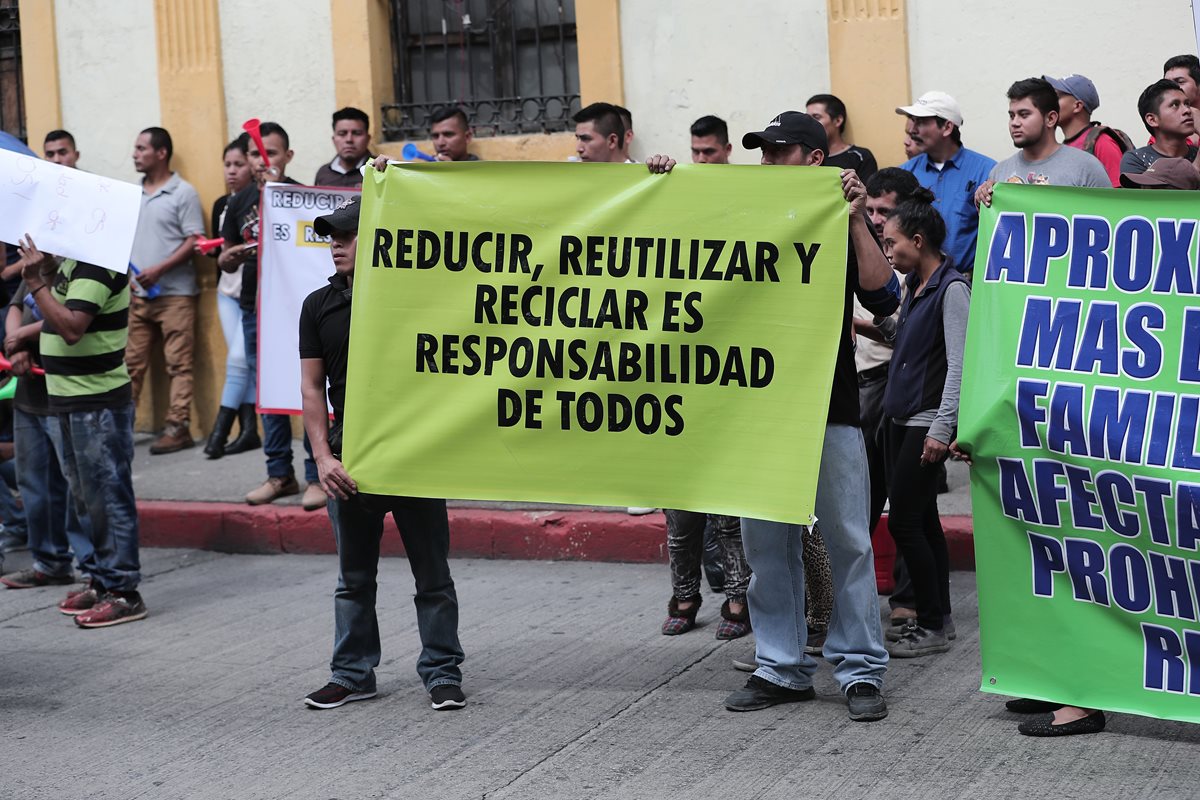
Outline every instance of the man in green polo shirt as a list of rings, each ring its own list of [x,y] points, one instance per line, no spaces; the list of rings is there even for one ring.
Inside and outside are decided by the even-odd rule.
[[[86,512],[91,524],[87,527],[95,549],[95,565],[89,590],[95,593],[94,604],[74,615],[76,624],[85,628],[110,626],[144,618],[148,611],[137,589],[140,579],[137,515],[131,477],[133,408],[130,380],[123,355],[127,341],[130,292],[128,276],[88,264],[41,253],[28,235],[19,245],[27,288],[44,317],[39,342],[51,412],[58,414],[59,425],[49,431],[79,512]],[[51,278],[43,277],[57,261],[57,269]]]

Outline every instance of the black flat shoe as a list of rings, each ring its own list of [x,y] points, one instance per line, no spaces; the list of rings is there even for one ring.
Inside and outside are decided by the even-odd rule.
[[[1008,711],[1020,714],[1034,714],[1051,713],[1061,708],[1063,704],[1031,699],[1020,698],[1012,700],[1006,701],[1005,706]]]
[[[1050,737],[1097,733],[1104,729],[1106,721],[1103,711],[1096,711],[1083,718],[1064,724],[1054,725],[1052,716],[1041,718],[1020,723],[1018,730],[1022,735],[1041,737]]]

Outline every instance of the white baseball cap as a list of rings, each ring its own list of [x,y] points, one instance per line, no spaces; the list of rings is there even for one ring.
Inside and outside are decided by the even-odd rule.
[[[896,107],[896,113],[917,118],[934,117],[940,117],[949,121],[961,128],[963,124],[963,117],[957,101],[947,93],[938,91],[931,91],[921,95],[911,106]]]

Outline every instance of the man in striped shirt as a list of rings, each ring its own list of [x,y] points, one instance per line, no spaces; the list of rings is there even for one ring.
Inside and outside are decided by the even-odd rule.
[[[86,512],[95,553],[91,584],[70,603],[59,605],[81,627],[105,627],[144,618],[148,612],[137,589],[140,579],[137,515],[131,477],[133,408],[130,380],[124,357],[127,340],[130,291],[128,276],[71,259],[61,260],[51,278],[42,277],[58,259],[40,252],[27,235],[19,246],[27,288],[44,317],[39,342],[51,412],[58,413],[59,425],[50,432],[79,512]]]

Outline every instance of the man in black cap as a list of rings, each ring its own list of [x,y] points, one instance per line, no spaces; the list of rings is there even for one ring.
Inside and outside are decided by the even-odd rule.
[[[858,385],[852,337],[841,333],[831,393],[816,498],[816,513],[833,567],[834,609],[823,651],[848,702],[851,720],[876,721],[887,716],[887,707],[880,690],[888,659],[882,636],[868,520],[869,477],[859,417]],[[731,694],[724,703],[731,711],[751,711],[815,698],[812,679],[818,663],[806,653],[805,582],[801,525],[743,518],[741,524],[746,557],[754,574],[748,592],[750,615],[756,635],[756,670],[744,688]],[[841,170],[843,194],[850,207],[844,310],[839,332],[850,330],[854,295],[868,311],[880,316],[890,316],[899,305],[899,284],[878,243],[865,211],[867,194],[860,177],[852,170]],[[745,134],[741,143],[748,149],[761,149],[763,165],[821,166],[828,145],[824,128],[808,114],[789,110],[777,116],[762,131]],[[665,156],[654,156],[646,162],[652,172],[668,172],[676,162]]]
[[[314,220],[315,232],[331,238],[330,250],[336,271],[328,285],[308,295],[301,310],[299,345],[301,363],[304,424],[312,444],[321,486],[329,497],[328,509],[338,550],[340,572],[335,597],[335,637],[329,684],[305,697],[305,705],[323,710],[376,696],[375,668],[380,663],[381,649],[376,611],[376,578],[384,519],[389,512],[400,532],[416,584],[415,602],[422,649],[416,668],[436,710],[464,708],[460,665],[464,657],[458,635],[458,603],[448,564],[449,534],[445,500],[361,494],[340,461],[353,282],[360,204],[355,197],[331,213]],[[325,388],[328,380],[328,403],[334,407],[334,422],[329,426]]]

